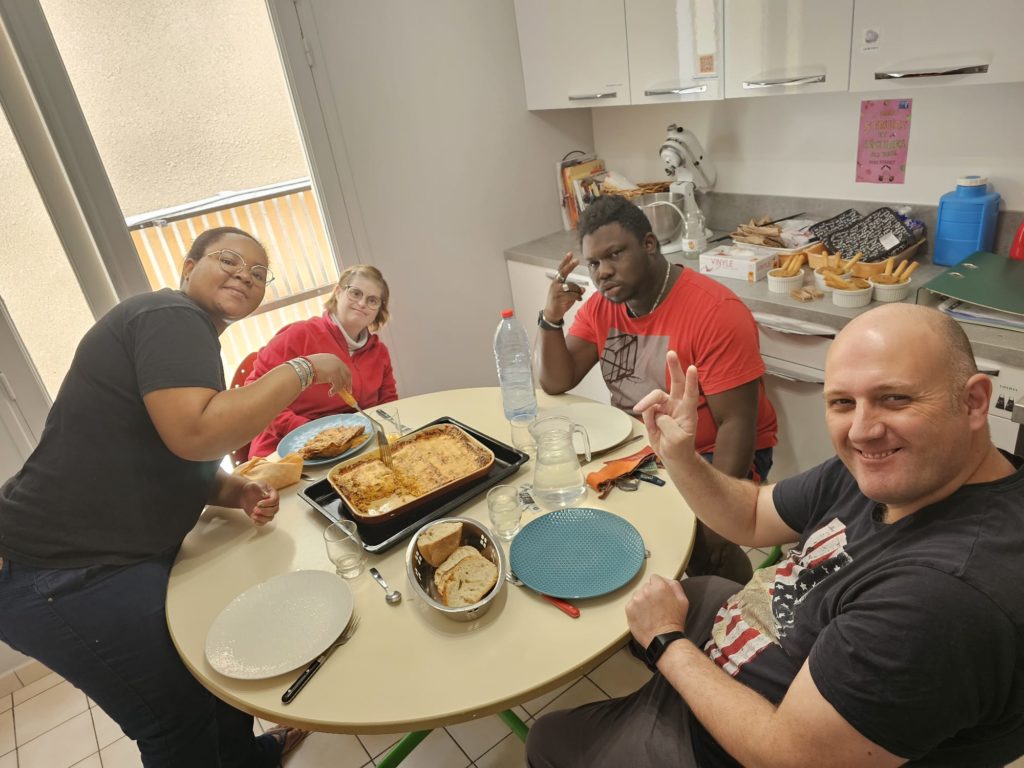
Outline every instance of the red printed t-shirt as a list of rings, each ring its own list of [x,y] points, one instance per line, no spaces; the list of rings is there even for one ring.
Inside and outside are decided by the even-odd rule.
[[[697,450],[702,453],[714,453],[717,429],[705,398],[738,387],[761,377],[766,369],[760,354],[756,324],[749,310],[727,287],[690,269],[685,269],[663,302],[651,314],[638,318],[629,317],[625,304],[615,304],[596,292],[579,309],[569,333],[596,345],[603,377],[610,391],[612,405],[629,412],[642,397],[657,388],[668,390],[669,382],[665,357],[669,349],[675,350],[684,370],[692,364],[698,368],[701,392],[698,408]],[[756,450],[776,445],[777,419],[762,382],[759,386]]]

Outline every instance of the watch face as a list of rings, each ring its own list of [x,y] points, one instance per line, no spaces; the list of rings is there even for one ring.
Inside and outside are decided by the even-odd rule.
[[[651,665],[655,665],[669,645],[676,640],[685,638],[685,634],[679,630],[674,632],[664,633],[654,637],[644,653],[648,661]]]

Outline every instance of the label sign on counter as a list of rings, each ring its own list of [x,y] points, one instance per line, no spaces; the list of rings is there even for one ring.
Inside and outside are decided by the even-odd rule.
[[[912,99],[887,99],[883,100],[866,100],[861,102],[856,175],[855,182],[891,184],[904,184],[911,122]]]

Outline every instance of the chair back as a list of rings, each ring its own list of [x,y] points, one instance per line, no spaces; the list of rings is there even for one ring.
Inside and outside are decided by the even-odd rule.
[[[245,381],[253,369],[258,352],[251,352],[240,363],[230,383],[230,388],[235,388],[244,385]],[[231,452],[230,456],[232,467],[236,467],[247,461],[251,443],[249,442]]]

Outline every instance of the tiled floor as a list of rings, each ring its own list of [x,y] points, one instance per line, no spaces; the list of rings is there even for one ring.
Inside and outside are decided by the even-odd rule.
[[[86,696],[53,672],[0,697],[0,768],[141,768],[138,750],[111,719]],[[525,763],[524,745],[497,716],[493,716],[436,730],[403,762],[403,768],[521,768]],[[542,711],[566,708],[627,693],[642,685],[650,675],[645,666],[623,649],[587,676],[514,709],[527,725]],[[283,764],[287,768],[371,768],[403,734],[360,736],[313,733]],[[259,732],[274,725],[257,719],[255,730]]]
[[[109,717],[81,692],[55,674],[36,664],[0,678],[0,768],[141,768],[141,761],[136,747]],[[403,768],[521,768],[525,763],[524,746],[497,716],[493,716],[436,730],[403,762]],[[528,726],[541,713],[626,694],[641,686],[650,676],[645,666],[622,649],[598,668],[575,682],[517,707],[515,711]],[[372,768],[402,734],[361,736],[313,733],[283,764],[287,768]],[[753,549],[747,553],[755,567],[763,561],[767,553]],[[259,732],[273,724],[257,720],[255,730]],[[1024,768],[1023,758],[1007,768]]]

